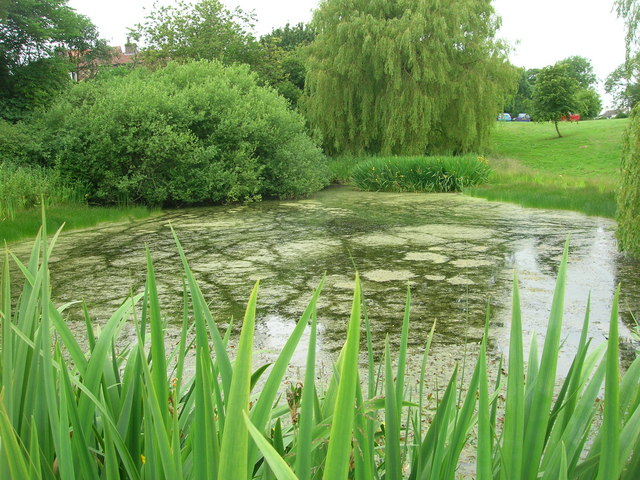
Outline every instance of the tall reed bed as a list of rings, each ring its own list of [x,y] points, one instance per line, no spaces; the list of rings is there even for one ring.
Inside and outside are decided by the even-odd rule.
[[[19,212],[38,206],[43,200],[47,207],[64,204],[85,204],[84,192],[77,188],[64,182],[57,171],[37,166],[18,166],[7,163],[0,163],[0,220],[13,220]]]
[[[51,303],[48,263],[57,235],[49,243],[45,232],[37,238],[27,264],[6,252],[3,269],[0,308],[2,328],[0,419],[0,478],[213,479],[455,479],[459,459],[472,431],[477,430],[477,479],[528,479],[636,479],[640,473],[640,358],[634,362],[621,380],[618,366],[617,293],[612,309],[608,344],[590,348],[588,303],[579,347],[569,373],[557,392],[556,366],[560,345],[567,256],[565,247],[541,357],[534,339],[525,364],[518,287],[514,279],[510,353],[505,392],[499,372],[497,384],[488,384],[487,356],[488,323],[466,395],[462,393],[459,370],[455,369],[433,415],[424,413],[429,393],[424,389],[433,325],[425,350],[417,389],[407,388],[407,346],[410,333],[410,293],[407,297],[398,354],[391,354],[387,338],[382,364],[374,362],[370,323],[362,304],[360,281],[356,275],[353,301],[344,344],[325,389],[316,384],[317,301],[323,287],[321,282],[273,365],[252,365],[258,283],[251,292],[234,356],[229,353],[230,330],[220,331],[195,280],[177,237],[176,246],[183,265],[184,309],[180,342],[171,353],[165,350],[163,317],[151,257],[147,252],[147,278],[144,291],[124,301],[96,336],[88,314],[85,319],[88,350],[83,350],[64,320],[64,308]],[[290,360],[306,329],[310,332],[303,386],[285,402],[278,393]],[[115,347],[119,332],[127,321],[134,321],[138,341],[122,352]],[[11,258],[25,280],[19,300],[13,305],[9,266]],[[362,343],[367,361],[366,382],[362,383],[358,363]],[[194,353],[195,376],[186,377],[187,351]],[[591,424],[602,408],[602,427],[594,432]],[[503,412],[497,401],[503,393],[506,399]],[[604,401],[597,401],[604,383]]]
[[[465,188],[487,182],[490,170],[488,163],[484,158],[472,155],[458,157],[450,156],[416,157],[376,157],[357,163],[351,171],[351,178],[354,184],[360,189],[372,191],[412,192],[446,192],[461,191]]]

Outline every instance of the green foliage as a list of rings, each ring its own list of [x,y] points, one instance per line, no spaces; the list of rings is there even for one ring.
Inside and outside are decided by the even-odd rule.
[[[217,60],[224,64],[242,63],[255,64],[258,54],[258,45],[250,31],[251,26],[255,20],[253,14],[245,12],[238,8],[230,11],[220,0],[198,0],[194,3],[181,1],[168,5],[154,4],[154,8],[146,17],[143,23],[137,25],[129,31],[133,39],[142,41],[145,46],[142,50],[142,55],[146,64],[165,65],[170,61],[203,60]]]
[[[42,116],[39,123],[45,134],[45,142],[63,177],[84,186],[91,200],[102,203],[141,202],[149,205],[247,201],[265,196],[290,197],[305,195],[318,190],[326,184],[328,175],[323,155],[305,132],[304,119],[289,109],[285,100],[269,89],[259,87],[246,66],[223,67],[220,63],[203,61],[179,65],[174,63],[152,72],[140,68],[123,77],[112,77],[79,84]]]
[[[599,115],[602,109],[602,102],[599,95],[595,90],[590,88],[586,89],[579,89],[575,95],[575,100],[577,108],[576,110],[580,115],[582,120],[592,119]]]
[[[20,119],[38,107],[49,104],[55,96],[70,83],[68,72],[74,67],[65,56],[58,52],[72,50],[83,52],[102,44],[99,40],[97,30],[87,17],[78,14],[67,5],[67,0],[13,0],[6,3],[0,14],[0,117],[13,121]],[[84,56],[76,55],[77,62]]]
[[[15,165],[24,165],[36,163],[42,161],[42,147],[40,139],[40,133],[28,123],[18,123],[14,124],[0,118],[0,164],[5,163],[9,163]]]
[[[617,67],[607,78],[605,82],[605,90],[608,94],[613,96],[616,106],[624,111],[629,111],[640,102],[640,52],[633,57],[627,59],[627,62]]]
[[[403,157],[373,158],[360,162],[351,171],[351,178],[354,184],[360,189],[372,191],[414,192],[444,192],[461,191],[468,187],[480,184],[487,181],[490,169],[485,159],[474,155],[469,155],[461,157]]]
[[[478,478],[564,479],[637,479],[640,462],[640,418],[640,357],[621,376],[618,364],[618,294],[614,297],[607,343],[590,349],[588,301],[579,345],[566,378],[556,378],[567,265],[567,245],[561,262],[542,354],[539,360],[534,335],[528,362],[525,366],[518,284],[514,277],[507,392],[500,387],[501,372],[498,366],[496,387],[489,389],[486,357],[489,311],[479,357],[464,390],[456,366],[444,393],[435,403],[424,389],[427,360],[435,323],[426,344],[416,399],[405,376],[410,322],[410,294],[407,298],[399,349],[393,359],[387,339],[383,370],[373,358],[371,341],[366,342],[369,389],[362,391],[359,368],[360,327],[369,340],[371,329],[357,276],[346,340],[324,394],[315,380],[316,307],[322,286],[321,282],[268,374],[260,367],[254,370],[251,363],[258,288],[254,288],[247,307],[237,350],[228,346],[229,335],[221,333],[193,275],[177,237],[176,242],[183,266],[184,310],[180,340],[173,352],[166,352],[162,311],[151,257],[147,254],[147,277],[143,293],[133,295],[106,321],[97,337],[87,314],[85,339],[78,340],[63,317],[64,307],[55,307],[50,295],[48,262],[57,234],[49,246],[46,234],[37,237],[28,263],[11,256],[23,278],[21,295],[13,295],[8,252],[0,275],[0,389],[0,477],[5,478],[159,478],[211,480],[267,478],[292,479],[455,478],[462,451],[478,423]],[[301,405],[288,405],[277,396],[287,368],[310,321],[311,331]],[[117,351],[119,333],[136,309],[135,344]],[[504,427],[499,428],[495,411],[504,396]],[[188,360],[193,362],[195,375],[192,379],[184,374]],[[594,428],[594,418],[603,409],[602,429]],[[262,388],[251,391],[256,379],[266,374]],[[596,401],[604,385],[604,403]]]
[[[272,86],[282,95],[289,100],[292,105],[296,106],[304,90],[306,70],[302,58],[301,49],[311,43],[315,37],[315,31],[308,24],[300,23],[294,26],[287,24],[281,28],[275,29],[270,33],[260,38],[261,54],[261,60],[255,68],[264,80]]]
[[[576,101],[575,94],[578,88],[578,84],[576,80],[569,75],[568,67],[565,65],[557,64],[557,65],[545,67],[536,75],[536,81],[533,96],[533,111],[536,121],[550,121],[554,122],[558,136],[562,136],[558,128],[558,123],[563,116],[568,118],[571,112],[575,112],[578,106]]]
[[[73,203],[82,203],[84,200],[82,191],[77,188],[70,186],[63,180],[58,172],[38,166],[15,166],[9,163],[0,163],[0,221],[12,220],[22,211],[44,203],[49,206]]]
[[[508,97],[504,107],[504,112],[510,113],[513,118],[520,113],[527,113],[531,112],[531,103],[533,88],[530,81],[530,76],[527,70],[521,68],[520,73],[520,78],[518,82],[518,88],[516,92]]]
[[[556,63],[556,65],[561,65],[566,66],[568,75],[576,81],[581,89],[593,89],[597,83],[597,78],[595,74],[590,60],[584,57],[578,56],[572,56]]]
[[[489,1],[465,0],[452,3],[433,0],[368,1],[326,0],[316,10],[312,23],[318,35],[306,51],[308,71],[305,96],[301,97],[301,107],[311,124],[323,134],[326,147],[330,153],[414,154],[480,151],[485,144],[505,96],[515,85],[515,70],[508,64],[504,46],[493,38],[499,22]]]
[[[622,158],[622,171],[620,185],[617,198],[618,204],[618,212],[617,217],[618,227],[617,234],[620,249],[628,252],[636,257],[640,257],[640,107],[636,106],[632,112],[630,122],[625,137]]]

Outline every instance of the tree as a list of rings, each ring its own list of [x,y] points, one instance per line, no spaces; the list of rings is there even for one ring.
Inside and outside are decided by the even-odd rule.
[[[625,111],[630,111],[640,100],[640,54],[636,54],[634,57],[630,58],[623,64],[617,67],[607,78],[605,82],[605,91],[613,97],[616,107]]]
[[[621,166],[622,173],[620,186],[617,197],[617,212],[616,216],[618,227],[616,232],[620,249],[628,252],[635,257],[640,258],[640,103],[636,103],[631,113],[631,119],[625,135],[622,161]],[[631,59],[636,58],[640,53],[637,49],[640,45],[639,25],[640,19],[640,0],[617,0],[616,4],[618,15],[625,19],[626,29],[627,66],[629,67]]]
[[[517,72],[507,61],[506,48],[494,38],[499,22],[489,0],[462,0],[455,2],[442,2],[434,0],[326,0],[320,4],[312,20],[317,36],[306,51],[307,71],[305,94],[301,99],[301,107],[311,125],[323,134],[326,149],[333,153],[423,154],[433,152],[464,152],[482,149],[507,94],[516,88]]]
[[[298,101],[304,90],[306,71],[301,53],[301,49],[310,44],[315,37],[315,32],[309,24],[299,23],[293,27],[287,24],[283,27],[275,29],[270,33],[260,38],[260,45],[262,49],[261,61],[255,68],[261,76],[293,105],[297,105]]]
[[[533,103],[534,113],[536,121],[553,121],[559,138],[562,137],[558,127],[558,123],[562,117],[568,118],[571,112],[576,112],[578,106],[575,95],[578,88],[578,82],[569,75],[566,65],[558,64],[543,68],[536,76],[536,82],[533,94]]]
[[[512,117],[522,113],[531,112],[531,102],[533,89],[530,82],[528,71],[523,68],[520,71],[520,77],[518,83],[518,88],[515,94],[509,96],[504,107],[504,111],[510,113]]]
[[[576,80],[580,88],[587,89],[595,87],[597,83],[597,78],[595,74],[590,60],[584,57],[578,56],[572,56],[558,62],[557,65],[563,65],[567,67],[567,74]]]
[[[78,59],[94,48],[99,42],[97,30],[87,17],[78,14],[67,4],[67,0],[14,0],[0,4],[0,117],[14,121],[20,119],[37,107],[48,104],[69,82],[69,72],[73,67],[65,53],[71,50],[79,52]]]
[[[600,96],[594,89],[590,88],[585,89],[581,88],[575,93],[576,109],[577,113],[580,115],[581,119],[592,119],[599,115],[602,109],[602,102]]]
[[[201,0],[194,4],[186,1],[180,1],[173,5],[154,5],[154,10],[146,17],[144,22],[130,29],[130,35],[137,41],[141,41],[146,47],[141,51],[147,65],[165,65],[170,61],[183,62],[189,60],[218,60],[224,64],[243,63],[254,65],[257,59],[259,48],[255,39],[250,31],[253,26],[254,16],[239,9],[229,10],[218,0]]]

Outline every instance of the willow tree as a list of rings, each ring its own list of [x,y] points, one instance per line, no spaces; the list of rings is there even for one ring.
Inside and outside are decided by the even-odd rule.
[[[617,235],[621,249],[640,259],[640,103],[637,103],[631,111],[631,119],[624,137],[624,146],[621,167],[620,186],[617,197],[617,220],[618,226]],[[629,69],[634,55],[640,55],[640,0],[617,0],[616,5],[619,16],[625,19],[626,29],[627,64]]]
[[[333,153],[418,154],[436,152],[462,152],[480,149],[486,142],[490,129],[505,98],[517,85],[517,72],[507,61],[505,46],[494,38],[499,22],[489,0],[324,0],[315,12],[312,24],[318,35],[307,51],[306,95],[301,99],[301,106],[310,123],[323,134],[326,148]]]

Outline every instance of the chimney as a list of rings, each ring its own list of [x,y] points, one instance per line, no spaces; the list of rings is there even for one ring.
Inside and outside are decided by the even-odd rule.
[[[137,52],[137,44],[130,42],[130,38],[128,37],[127,36],[127,41],[125,45],[125,55],[135,55]]]

